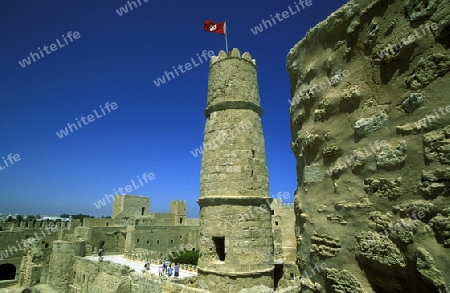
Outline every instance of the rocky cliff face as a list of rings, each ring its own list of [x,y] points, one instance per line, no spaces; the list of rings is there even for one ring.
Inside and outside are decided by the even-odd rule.
[[[450,6],[447,0],[362,0],[351,1],[315,27],[288,53],[287,63],[291,84],[290,118],[293,150],[297,160],[298,184],[295,202],[297,233],[297,261],[301,272],[307,271],[310,277],[315,264],[325,262],[328,268],[317,271],[311,278],[302,280],[301,292],[438,292],[450,286],[450,109]]]

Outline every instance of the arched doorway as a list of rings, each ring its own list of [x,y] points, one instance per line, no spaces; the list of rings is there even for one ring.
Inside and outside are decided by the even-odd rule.
[[[16,267],[12,264],[4,264],[0,265],[0,281],[3,280],[14,280],[16,275]]]

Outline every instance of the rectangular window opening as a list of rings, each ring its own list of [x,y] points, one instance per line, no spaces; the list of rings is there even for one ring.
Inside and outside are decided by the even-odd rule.
[[[145,209],[145,207],[142,207],[141,214],[142,215],[144,215]]]
[[[225,237],[212,237],[216,250],[217,255],[220,261],[224,261],[225,259]]]

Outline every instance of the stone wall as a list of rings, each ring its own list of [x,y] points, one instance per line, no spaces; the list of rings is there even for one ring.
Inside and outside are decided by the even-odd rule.
[[[74,272],[75,268],[74,265],[76,256],[85,256],[85,243],[82,241],[73,242],[65,241],[58,240],[53,242],[53,250],[50,258],[49,267],[49,274],[48,283],[52,288],[61,293],[69,292],[69,285],[71,284],[74,277]]]
[[[89,244],[92,248],[92,251],[88,251],[85,253],[97,252],[99,248],[103,246],[106,253],[123,253],[125,249],[126,233],[126,227],[112,227],[77,227],[74,232],[75,236],[85,241],[88,246]]]
[[[450,165],[450,74],[449,34],[450,24],[450,8],[448,1],[402,0],[351,1],[315,27],[289,52],[287,63],[291,84],[290,120],[292,137],[292,148],[297,160],[298,185],[295,202],[297,232],[298,262],[301,271],[310,269],[319,260],[327,262],[328,268],[312,277],[313,285],[303,287],[301,292],[435,292],[450,282]]]
[[[173,225],[186,225],[186,213],[187,215],[186,206],[186,201],[178,200],[172,200],[170,203],[170,213],[174,215],[174,220]]]
[[[83,221],[83,227],[105,227],[116,224],[114,220],[110,218],[84,218]]]
[[[294,204],[282,204],[281,199],[274,199],[271,205],[273,211],[272,220],[272,226],[274,234],[274,260],[280,269],[282,269],[281,276],[277,276],[282,279],[281,284],[285,280],[289,280],[295,277],[299,277],[299,271],[296,265],[297,256],[297,252],[295,232],[295,223]],[[279,283],[281,281],[276,279]]]
[[[58,239],[58,231],[55,225],[52,231],[49,227],[46,231],[46,227],[38,228],[23,228],[17,231],[0,231],[0,248],[1,254],[0,265],[7,264],[11,264],[15,266],[16,270],[16,279],[19,279],[20,275],[22,258],[25,253],[24,248],[25,248],[23,240],[26,240],[25,244],[31,242],[32,238],[37,240],[34,245],[36,249],[40,249],[40,255],[48,260],[50,253],[51,255],[53,241]],[[44,272],[46,272],[45,264],[44,266]]]
[[[141,215],[148,215],[150,208],[150,198],[143,196],[121,195],[119,196],[114,196],[112,216],[113,219],[116,218],[135,217]]]
[[[137,226],[128,232],[127,237],[127,245],[125,251],[130,252],[139,249],[144,249],[162,253],[163,254],[167,254],[172,251],[184,250],[182,249],[188,246],[192,248],[198,249],[199,237],[198,227],[194,226],[174,226],[170,227],[164,226],[153,226],[151,227]]]

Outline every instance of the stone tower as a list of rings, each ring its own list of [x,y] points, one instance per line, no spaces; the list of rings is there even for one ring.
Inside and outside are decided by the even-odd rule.
[[[117,219],[121,218],[141,216],[148,215],[150,208],[150,198],[144,196],[128,195],[121,195],[119,196],[115,196],[113,206],[112,217],[113,219],[117,218]]]
[[[73,274],[74,260],[74,256],[85,256],[85,241],[66,241],[58,240],[53,242],[53,249],[49,264],[49,275],[48,284],[59,293],[69,292],[69,285],[73,282],[74,272]]]
[[[170,213],[174,215],[174,225],[186,225],[186,201],[180,200],[172,200],[170,203]]]
[[[273,288],[273,241],[269,189],[264,140],[261,123],[262,112],[258,90],[256,64],[248,52],[241,55],[237,49],[233,49],[228,56],[222,50],[218,55],[211,58],[209,73],[207,106],[205,111],[206,121],[202,162],[199,205],[200,205],[200,250],[198,266],[198,285],[213,292],[237,292],[241,289],[261,285]]]

